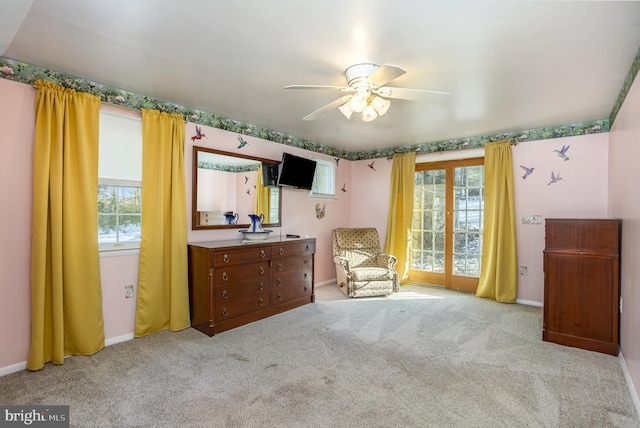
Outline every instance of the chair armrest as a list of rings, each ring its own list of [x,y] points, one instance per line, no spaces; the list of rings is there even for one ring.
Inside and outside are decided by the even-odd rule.
[[[384,266],[391,270],[394,270],[395,266],[397,263],[397,259],[395,256],[386,254],[378,254],[377,258],[377,262],[378,266]]]
[[[349,261],[347,258],[339,256],[334,256],[334,262],[336,265],[341,267],[345,272],[349,272],[350,267],[349,266]]]

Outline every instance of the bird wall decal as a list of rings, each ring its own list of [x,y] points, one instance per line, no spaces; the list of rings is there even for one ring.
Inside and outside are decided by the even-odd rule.
[[[340,158],[334,158],[336,163],[336,166],[340,165],[339,164]]]
[[[238,149],[242,148],[248,144],[247,141],[242,138],[242,136],[238,135],[237,137],[239,141]]]
[[[547,184],[550,185],[556,183],[561,180],[565,180],[564,179],[560,177],[560,173],[559,171],[557,177],[552,170],[551,175],[551,181]]]
[[[525,172],[525,173],[522,177],[523,180],[533,173],[535,168],[533,167],[529,168],[525,166],[521,165],[520,164],[520,168],[522,168]]]
[[[191,137],[192,141],[199,140],[200,140],[204,137],[205,138],[207,138],[206,135],[201,132],[201,127],[197,125],[196,124],[195,130],[196,128],[196,135],[195,135]]]
[[[563,145],[562,149],[558,150],[554,150],[555,153],[565,161],[569,160],[569,158],[566,154],[566,153],[570,147],[570,145]]]
[[[346,183],[344,183],[341,189],[342,192],[347,192],[346,187]]]
[[[376,170],[374,166],[375,162],[375,160],[373,161],[369,164],[368,163],[368,167],[375,171]]]

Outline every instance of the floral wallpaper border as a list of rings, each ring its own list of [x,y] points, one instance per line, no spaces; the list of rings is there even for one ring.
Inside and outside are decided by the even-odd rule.
[[[103,102],[138,110],[143,108],[154,109],[164,112],[182,114],[187,121],[245,135],[251,136],[348,160],[361,160],[390,157],[394,155],[415,151],[419,153],[430,153],[483,147],[485,143],[511,138],[514,142],[531,141],[608,132],[617,112],[625,97],[640,66],[640,48],[610,118],[597,120],[518,131],[424,143],[384,149],[356,152],[349,152],[290,135],[201,111],[152,97],[142,95],[84,79],[71,76],[37,66],[13,60],[0,56],[0,78],[12,80],[32,85],[38,79],[46,80],[74,90],[90,93],[99,97]]]
[[[621,90],[610,115],[609,121],[612,126],[622,105],[623,104],[635,78],[640,70],[640,47],[636,53],[636,54],[629,71],[622,86]]]
[[[198,168],[219,171],[236,173],[245,172],[258,171],[259,165],[230,166],[230,165],[215,164],[210,162],[198,162]]]

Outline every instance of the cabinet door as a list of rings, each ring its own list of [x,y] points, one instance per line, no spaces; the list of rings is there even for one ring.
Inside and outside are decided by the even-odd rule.
[[[618,258],[606,255],[545,251],[544,336],[545,340],[602,352],[611,353],[612,348],[617,348]]]

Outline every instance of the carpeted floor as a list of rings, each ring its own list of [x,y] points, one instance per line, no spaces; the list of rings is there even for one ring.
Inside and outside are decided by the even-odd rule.
[[[174,333],[164,332],[107,347],[92,357],[71,357],[61,366],[47,365],[41,372],[21,372],[0,378],[0,404],[69,404],[71,426],[166,427],[573,427],[640,427],[617,357],[546,343],[541,340],[542,308],[502,304],[443,289],[407,286],[391,297],[348,299],[334,286],[320,286],[315,303],[210,337],[192,329]]]

